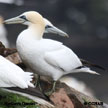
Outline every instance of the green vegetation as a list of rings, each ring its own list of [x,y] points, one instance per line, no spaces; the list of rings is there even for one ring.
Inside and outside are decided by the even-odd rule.
[[[27,98],[16,94],[10,93],[6,91],[4,91],[0,89],[0,108],[40,108],[38,104],[37,106],[37,103]]]

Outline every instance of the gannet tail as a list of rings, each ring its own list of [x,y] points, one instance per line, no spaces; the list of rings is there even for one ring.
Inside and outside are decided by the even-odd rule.
[[[35,87],[34,86],[31,82],[33,79],[33,73],[29,72],[25,72],[24,74],[25,80],[27,85],[31,87]]]
[[[80,60],[84,66],[92,67],[100,69],[104,71],[108,71],[103,67],[101,66],[90,62],[86,60],[80,58]]]
[[[94,74],[100,75],[100,74],[92,70],[88,67],[82,66],[81,66],[77,68],[76,67],[75,72],[84,72]]]

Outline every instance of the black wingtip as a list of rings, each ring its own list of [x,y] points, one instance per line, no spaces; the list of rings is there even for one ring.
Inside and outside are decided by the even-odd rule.
[[[17,87],[10,87],[12,88],[7,88],[5,89],[12,90],[18,92],[24,93],[34,96],[44,99],[48,101],[49,101],[48,97],[47,97],[41,92],[39,92],[41,91],[35,88],[30,87],[26,89],[22,89]]]
[[[80,59],[83,65],[91,67],[94,67],[102,70],[106,72],[108,72],[108,70],[101,66],[90,62],[86,60],[82,59]]]

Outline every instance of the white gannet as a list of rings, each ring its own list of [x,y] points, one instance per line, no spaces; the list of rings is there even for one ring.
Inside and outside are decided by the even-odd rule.
[[[5,27],[4,26],[3,22],[3,18],[4,17],[0,16],[0,40],[5,46],[5,47],[9,48],[10,47],[9,44],[7,37],[7,31]]]
[[[45,25],[45,29],[44,33],[50,33],[57,34],[61,36],[62,36],[66,35],[68,38],[68,34],[64,32],[58,28],[53,25],[48,19],[44,18]],[[80,58],[80,60],[84,66],[93,67],[106,71],[107,71],[105,68],[99,65],[92,63],[91,62],[84,59]]]
[[[23,88],[28,88],[28,86],[33,87],[35,86],[31,83],[33,76],[32,75],[33,73],[28,72],[24,72],[21,68],[11,62],[3,57],[3,56],[0,55],[0,87],[19,87],[25,89]]]
[[[73,73],[81,72],[85,72],[95,74],[99,74],[94,71],[90,70],[90,68],[83,66],[83,65],[77,55],[69,48],[64,45],[63,44],[63,43],[53,40],[49,39],[45,39],[43,38],[43,34],[45,30],[45,24],[44,19],[38,12],[32,11],[28,11],[30,12],[26,12],[14,18],[12,18],[7,20],[6,19],[4,23],[9,24],[13,24],[17,23],[24,24],[28,26],[28,28],[20,33],[17,39],[16,45],[17,47],[18,52],[23,61],[28,67],[32,69],[32,71],[40,75],[48,76],[52,78],[54,80],[53,87],[51,92],[53,92],[55,87],[56,81],[62,76],[66,74]],[[64,36],[67,36],[65,32]]]
[[[73,77],[71,77],[67,75],[63,76],[61,79],[60,77],[60,81],[68,85],[68,86],[73,88],[79,91],[80,92],[85,94],[86,95],[90,96],[91,97],[95,97],[94,92],[93,93],[92,89],[89,88],[83,81],[79,81],[79,80]],[[56,34],[61,35],[61,36],[65,34],[66,33],[62,31],[53,25],[48,19],[44,18],[45,26],[45,32],[43,33],[52,33]],[[90,62],[86,60],[82,59],[79,60],[82,62],[83,66],[84,65],[93,67],[98,68],[105,71],[106,69],[101,66],[98,65]]]

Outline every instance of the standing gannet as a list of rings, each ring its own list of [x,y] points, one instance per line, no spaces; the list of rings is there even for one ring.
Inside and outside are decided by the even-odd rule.
[[[25,89],[23,88],[28,88],[28,86],[33,87],[35,86],[31,83],[33,76],[32,75],[33,73],[28,72],[24,72],[21,68],[11,62],[3,57],[3,56],[0,55],[0,87],[19,87]]]
[[[18,52],[24,63],[36,73],[40,75],[48,76],[52,78],[54,80],[53,87],[51,91],[51,93],[54,91],[56,82],[60,77],[66,74],[73,73],[82,72],[86,72],[94,74],[99,74],[94,71],[91,70],[87,67],[83,66],[83,65],[77,55],[69,48],[64,45],[60,42],[53,40],[49,39],[45,39],[43,38],[43,34],[45,30],[45,24],[44,19],[38,12],[32,11],[28,11],[30,12],[26,12],[16,17],[5,21],[4,23],[8,24],[12,24],[19,23],[24,24],[28,26],[28,28],[20,33],[17,39],[16,45],[17,47]],[[64,36],[67,36],[65,32]]]

